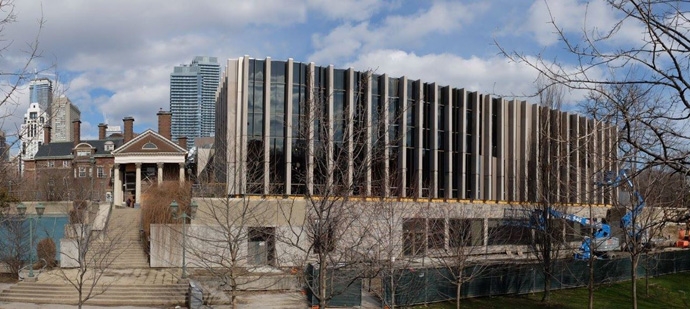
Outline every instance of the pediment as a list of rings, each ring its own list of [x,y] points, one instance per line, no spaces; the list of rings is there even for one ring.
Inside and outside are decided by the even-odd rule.
[[[178,145],[157,133],[149,129],[131,140],[114,151],[113,154],[127,154],[131,153],[142,154],[159,154],[163,153],[170,154],[183,154],[187,153],[187,150],[182,148]]]

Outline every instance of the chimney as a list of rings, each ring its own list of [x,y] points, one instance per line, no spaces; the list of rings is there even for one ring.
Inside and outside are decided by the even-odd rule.
[[[98,125],[99,131],[99,135],[98,139],[100,140],[104,140],[106,137],[107,124],[101,123]]]
[[[74,146],[75,146],[80,143],[80,127],[81,121],[77,119],[77,120],[72,121],[73,129],[73,140]]]
[[[169,140],[171,140],[171,123],[172,113],[168,111],[163,111],[162,109],[157,113],[158,119],[158,133]]]
[[[133,126],[134,118],[132,117],[125,117],[124,119],[123,117],[124,127],[124,143],[126,143],[133,139]]]
[[[51,127],[49,124],[45,124],[43,128],[44,130],[44,139],[43,143],[46,144],[51,143]]]
[[[186,136],[182,136],[178,138],[178,145],[182,148],[187,149],[187,138]]]

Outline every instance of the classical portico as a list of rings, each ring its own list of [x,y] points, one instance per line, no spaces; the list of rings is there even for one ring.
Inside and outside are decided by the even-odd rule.
[[[151,130],[147,130],[123,145],[113,152],[114,157],[113,180],[113,196],[115,205],[120,206],[125,204],[128,198],[138,202],[142,202],[142,187],[153,185],[160,185],[164,182],[175,181],[182,183],[186,180],[185,169],[187,150],[183,148],[157,133]]]

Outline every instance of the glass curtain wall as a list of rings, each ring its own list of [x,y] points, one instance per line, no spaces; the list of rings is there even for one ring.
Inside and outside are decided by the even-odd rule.
[[[247,149],[247,176],[247,188],[246,192],[250,194],[262,194],[263,190],[264,170],[263,171],[264,153],[263,139],[264,107],[264,89],[265,61],[261,60],[250,60],[249,64],[248,81],[248,86],[249,92],[247,95],[248,99],[247,124],[247,138],[248,142]]]

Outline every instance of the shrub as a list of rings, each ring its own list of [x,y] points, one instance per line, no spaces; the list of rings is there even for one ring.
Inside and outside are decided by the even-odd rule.
[[[57,253],[56,245],[52,238],[44,238],[38,242],[36,250],[37,250],[37,255],[39,260],[45,260],[49,269],[57,265],[57,262],[55,258]]]
[[[171,182],[163,182],[161,186],[154,186],[147,190],[142,197],[143,201],[141,210],[142,214],[143,243],[148,253],[148,240],[150,236],[150,224],[156,224],[173,223],[170,208],[170,204],[174,199],[180,204],[180,208],[186,205],[180,202],[189,200],[190,188],[189,184],[181,186],[176,180]]]
[[[74,200],[72,209],[70,209],[69,214],[69,223],[72,224],[80,224],[84,223],[86,215],[86,210],[88,205],[87,201],[82,200],[80,201],[75,201]]]

